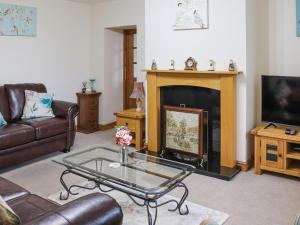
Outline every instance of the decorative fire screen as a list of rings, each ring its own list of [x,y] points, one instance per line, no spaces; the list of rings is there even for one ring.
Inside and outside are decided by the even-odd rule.
[[[178,107],[170,106],[163,106],[163,146],[165,150],[172,151],[193,156],[196,156],[203,159],[204,149],[203,139],[204,127],[204,111],[201,109]]]

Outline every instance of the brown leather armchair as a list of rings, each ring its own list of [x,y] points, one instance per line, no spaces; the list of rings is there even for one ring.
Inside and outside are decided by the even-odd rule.
[[[91,225],[89,224],[98,225],[122,225],[123,215],[121,208],[115,200],[107,195],[99,193],[96,193],[85,196],[61,206],[55,204],[36,195],[33,195],[23,188],[1,177],[0,178],[0,194],[7,203],[21,219],[21,224],[24,225]]]
[[[0,127],[0,170],[56,151],[63,151],[68,152],[74,143],[75,135],[75,118],[79,112],[79,108],[77,104],[60,101],[54,101],[52,107],[54,113],[56,117],[54,118],[40,118],[24,120],[21,119],[25,102],[24,90],[30,90],[38,92],[47,92],[46,87],[42,84],[7,84],[0,87],[0,111],[8,123],[5,127]]]

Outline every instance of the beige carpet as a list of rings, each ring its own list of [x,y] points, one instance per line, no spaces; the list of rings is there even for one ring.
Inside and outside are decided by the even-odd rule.
[[[260,176],[254,175],[251,171],[246,173],[241,173],[234,178],[231,182],[228,182],[212,178],[195,174],[186,179],[186,185],[189,187],[190,193],[188,200],[195,203],[214,209],[225,212],[231,216],[225,225],[292,225],[295,215],[300,212],[300,180],[294,178],[267,173]],[[46,198],[51,194],[60,191],[61,187],[59,180],[59,176],[65,168],[52,162],[53,158],[60,158],[66,156],[66,154],[59,153],[37,160],[33,163],[24,165],[2,173],[1,175],[22,186],[34,193]],[[105,132],[98,132],[90,135],[78,134],[76,140],[72,153],[83,149],[92,145],[101,144],[112,144],[114,139],[112,130]],[[73,183],[77,177],[71,177]],[[176,192],[170,193],[179,197]]]

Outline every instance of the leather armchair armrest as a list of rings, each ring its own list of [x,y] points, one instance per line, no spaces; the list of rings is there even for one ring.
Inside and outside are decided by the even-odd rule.
[[[95,193],[80,198],[64,205],[52,212],[50,212],[23,225],[91,225],[89,224],[98,225],[122,225],[123,215],[122,211],[120,207],[116,201],[110,197],[104,194],[99,193]]]
[[[76,130],[75,125],[75,118],[79,113],[79,106],[77,105],[78,104],[61,101],[54,100],[52,106],[53,112],[56,117],[60,117],[65,119],[68,121],[68,125],[67,138],[66,147],[64,151],[66,152],[70,151],[71,146],[74,144]]]
[[[56,117],[68,118],[73,119],[79,114],[79,107],[77,104],[63,101],[54,100],[52,106],[53,112]]]
[[[83,197],[73,201],[65,205],[58,208],[56,212],[62,216],[73,225],[87,225],[91,224],[96,225],[122,225],[123,215],[121,208],[115,200],[107,195],[99,193],[95,193]]]
[[[4,178],[0,177],[0,194],[2,197],[6,202],[20,198],[27,196],[30,194],[29,192],[20,186],[11,182],[8,180]]]

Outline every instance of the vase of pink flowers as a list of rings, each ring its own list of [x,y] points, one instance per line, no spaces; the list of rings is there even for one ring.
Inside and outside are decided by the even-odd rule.
[[[120,154],[120,162],[123,163],[123,164],[128,162],[128,150],[127,146],[128,146],[131,144],[132,138],[131,132],[127,127],[123,126],[118,126],[120,127],[116,127],[116,144],[120,145],[122,146]]]

